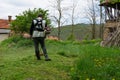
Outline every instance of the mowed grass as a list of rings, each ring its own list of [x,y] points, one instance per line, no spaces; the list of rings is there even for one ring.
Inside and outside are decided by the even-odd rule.
[[[120,76],[120,60],[119,62],[120,56],[120,50],[117,48],[112,48],[100,47],[98,44],[98,43],[92,41],[92,43],[85,41],[80,43],[80,42],[60,41],[56,41],[48,40],[46,41],[46,45],[49,57],[53,60],[48,62],[47,63],[44,59],[44,56],[42,56],[42,60],[36,60],[36,58],[34,52],[34,48],[32,44],[28,46],[27,46],[23,45],[30,41],[23,40],[18,41],[14,41],[12,44],[10,40],[6,41],[5,40],[2,44],[3,46],[0,45],[0,80],[118,80],[120,79],[119,74]],[[7,42],[9,42],[9,44],[4,44]],[[23,42],[26,41],[26,42],[25,43]]]
[[[34,52],[34,47],[32,46],[28,46],[18,47],[16,46],[20,43],[15,43],[12,46],[10,45],[14,43],[6,44],[5,45],[4,47],[0,46],[0,80],[70,80],[70,74],[69,76],[70,71],[69,71],[75,60],[79,52],[79,51],[74,52],[74,48],[76,48],[78,48],[71,45],[73,44],[68,44],[67,46],[65,42],[65,44],[61,42],[51,41],[47,41],[46,45],[47,47],[49,57],[53,60],[48,62],[44,60],[44,56],[41,56],[42,60],[36,60],[36,58]],[[66,54],[66,56],[60,54],[62,52]],[[73,55],[67,56],[68,55],[70,54],[71,51]],[[73,47],[74,47],[73,49],[69,49]],[[70,46],[72,47],[67,47]]]
[[[42,60],[38,61],[36,59],[34,55],[34,52],[30,49],[32,48],[25,49],[26,48],[22,49],[18,49],[17,48],[18,52],[10,51],[10,54],[8,49],[8,53],[7,53],[1,56],[4,56],[1,58],[0,71],[0,80],[44,80],[48,79],[53,80],[59,79],[57,80],[64,79],[62,80],[69,79],[68,75],[67,75],[66,71],[62,70],[65,68],[68,68],[66,63],[70,61],[70,60],[63,57],[59,57],[59,55],[56,55],[52,56],[52,54],[48,56],[50,56],[52,60],[51,62],[46,62],[45,63],[44,58]],[[59,59],[62,58],[63,58],[63,60]],[[5,52],[6,52],[5,50],[4,54]]]

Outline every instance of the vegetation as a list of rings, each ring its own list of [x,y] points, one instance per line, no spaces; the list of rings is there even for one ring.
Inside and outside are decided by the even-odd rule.
[[[120,2],[120,0],[100,0],[101,3],[105,1],[107,1],[113,4],[117,2]]]
[[[80,40],[84,39],[91,40],[92,38],[92,32],[91,34],[92,30],[89,24],[76,24],[75,26],[74,24],[74,29],[73,34],[71,34],[71,30],[72,26],[70,25],[65,26],[61,27],[61,36],[60,36],[62,40],[67,40],[70,36],[72,39],[76,38],[74,39]],[[95,39],[98,39],[99,37],[98,38],[99,34],[99,25],[96,25],[96,33],[95,31],[96,35],[95,33]],[[49,35],[56,36],[57,36],[57,28],[54,28],[51,30],[51,34]],[[71,35],[72,35],[72,36],[71,37]]]
[[[52,33],[49,35],[57,36],[62,39],[59,41],[55,40],[46,40],[46,45],[49,57],[53,60],[48,62],[44,61],[44,56],[41,56],[42,60],[37,60],[35,56],[34,49],[33,44],[34,46],[32,39],[28,39],[24,38],[21,36],[13,36],[1,42],[0,43],[0,80],[120,80],[120,60],[119,62],[120,56],[120,49],[115,47],[107,48],[109,47],[100,47],[100,45],[99,45],[101,41],[98,36],[99,34],[99,25],[95,23],[94,29],[95,29],[93,34],[95,38],[92,38],[92,28],[87,24],[78,24],[74,26],[73,34],[71,34],[71,32],[72,26],[68,25],[69,26],[60,27],[61,22],[61,15],[60,16],[58,21],[57,19],[59,29],[55,28],[52,29]],[[29,32],[30,25],[32,20],[40,13],[42,13],[48,24],[50,24],[50,21],[47,16],[48,16],[48,10],[43,10],[40,8],[41,9],[37,9],[25,11],[21,14],[17,16],[16,15],[16,20],[14,20],[11,24],[11,29],[15,31],[15,33],[18,33]],[[119,0],[108,0],[112,3],[114,3],[118,1]],[[59,1],[57,7],[61,8],[60,7]],[[106,1],[104,0],[100,0],[100,2]],[[93,20],[94,18],[95,20],[95,14],[94,16]],[[55,16],[52,17],[56,18]],[[61,14],[61,11],[59,13]],[[93,39],[95,40],[90,40]]]
[[[17,49],[17,47],[28,46],[26,47],[33,45],[33,44],[30,39],[23,38],[22,36],[14,36],[10,37],[10,38],[3,41],[2,42],[0,45],[2,45],[2,47],[8,47],[8,48],[12,47],[16,47]]]
[[[120,50],[117,48],[108,48],[104,47],[104,48],[99,46],[99,40],[95,40],[89,41],[84,40],[83,42],[71,41],[60,41],[46,40],[46,44],[49,55],[52,60],[51,62],[46,62],[44,61],[44,57],[42,57],[42,60],[38,61],[36,59],[34,55],[34,51],[33,44],[31,40],[22,38],[23,37],[12,37],[0,43],[0,80],[49,80],[47,79],[52,80],[119,80],[120,78],[120,64],[119,59],[120,53],[119,55]]]
[[[38,15],[38,14],[42,13],[40,14],[43,14],[44,18],[47,22],[49,25],[50,23],[50,21],[47,16],[48,16],[48,10],[44,10],[40,8],[38,9],[34,8],[36,9],[30,10],[30,9],[25,11],[21,14],[17,15],[15,20],[11,23],[11,30],[15,31],[17,33],[29,32],[30,27],[33,19],[35,19]]]
[[[118,49],[105,48],[97,46],[95,47],[96,46],[91,46],[91,47],[87,45],[87,46],[84,47],[84,49],[82,49],[80,56],[75,66],[75,67],[72,68],[73,72],[72,70],[73,74],[72,72],[72,79],[75,80],[86,80],[86,77],[89,80],[119,80],[120,78],[119,74],[120,76],[119,70],[120,72],[120,67],[119,56],[120,56],[119,52],[120,50]],[[89,49],[86,48],[90,47],[89,48]]]
[[[67,40],[74,41],[76,40],[74,35],[72,34],[70,34],[67,39]]]

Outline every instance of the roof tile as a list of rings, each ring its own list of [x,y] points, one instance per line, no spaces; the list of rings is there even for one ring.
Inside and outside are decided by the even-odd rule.
[[[0,28],[5,29],[6,29],[10,28],[9,23],[9,21],[4,19],[0,19]]]

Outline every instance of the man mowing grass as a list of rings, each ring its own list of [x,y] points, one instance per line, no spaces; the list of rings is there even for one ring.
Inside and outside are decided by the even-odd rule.
[[[45,61],[51,61],[51,60],[48,56],[47,51],[45,45],[45,35],[46,37],[45,32],[45,28],[47,27],[47,23],[46,22],[43,18],[43,15],[41,14],[39,14],[37,18],[33,20],[31,26],[30,30],[30,34],[33,40],[35,49],[35,53],[37,58],[37,60],[41,60],[39,46],[39,42],[40,44],[45,57]]]

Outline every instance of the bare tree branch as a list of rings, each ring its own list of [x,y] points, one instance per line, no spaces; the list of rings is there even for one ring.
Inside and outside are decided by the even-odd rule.
[[[96,5],[97,3],[96,4],[95,0],[86,0],[88,1],[88,5],[85,11],[86,15],[86,17],[92,25],[92,39],[95,39],[96,30],[95,27],[96,29],[97,18],[99,13],[98,12],[100,11],[97,11],[101,9],[97,8],[100,6]]]
[[[49,0],[50,4],[51,2],[51,7],[54,9],[55,13],[55,15],[51,16],[54,20],[56,23],[57,21],[58,31],[58,37],[59,41],[60,39],[61,28],[60,28],[65,22],[66,21],[63,15],[64,15],[63,12],[68,10],[68,8],[67,7],[63,7],[62,5],[64,0]]]

